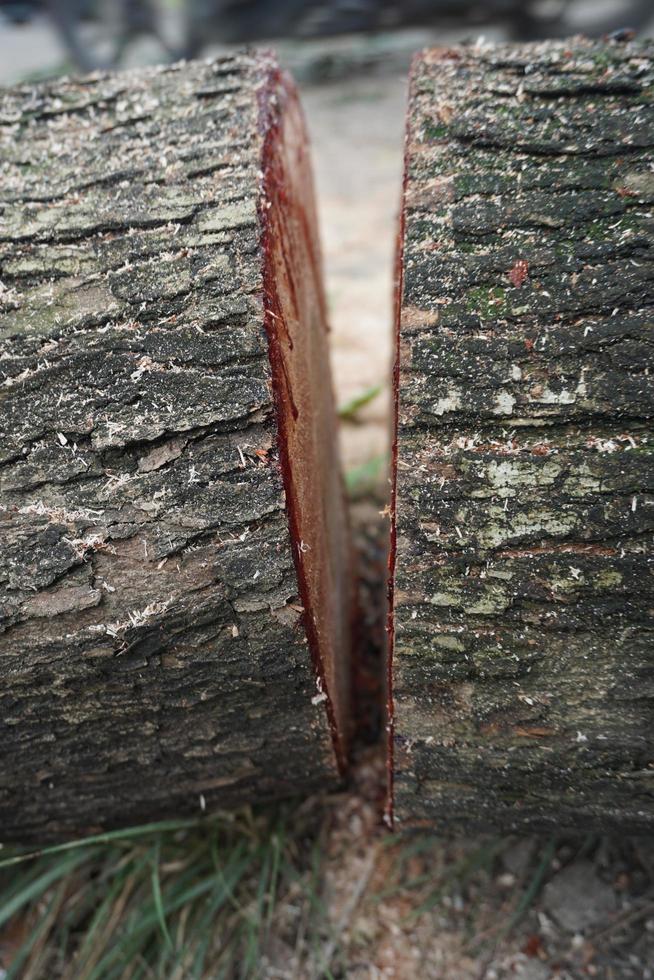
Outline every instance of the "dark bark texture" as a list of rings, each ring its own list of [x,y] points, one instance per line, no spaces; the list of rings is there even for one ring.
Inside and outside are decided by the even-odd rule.
[[[322,787],[339,776],[328,716],[329,701],[309,648],[293,552],[303,546],[290,537],[265,321],[262,205],[269,127],[279,124],[280,74],[268,56],[243,56],[204,63],[19,87],[0,95],[1,184],[0,247],[0,536],[0,839],[51,839],[172,814],[191,813]]]
[[[448,828],[652,831],[654,827],[654,657],[652,640],[651,535],[654,513],[651,425],[653,404],[650,368],[653,289],[654,115],[654,48],[651,42],[596,44],[577,39],[558,44],[428,50],[413,65],[407,141],[399,297],[395,534],[392,774],[396,822]]]

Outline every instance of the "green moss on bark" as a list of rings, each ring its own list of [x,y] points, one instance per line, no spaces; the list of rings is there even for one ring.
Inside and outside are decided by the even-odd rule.
[[[654,716],[651,545],[654,511],[651,425],[654,403],[650,373],[654,266],[651,170],[654,158],[653,56],[652,43],[599,44],[580,41],[426,52],[414,63],[409,112],[400,328],[393,681],[394,812],[398,824],[523,830],[555,828],[648,831],[654,827]]]

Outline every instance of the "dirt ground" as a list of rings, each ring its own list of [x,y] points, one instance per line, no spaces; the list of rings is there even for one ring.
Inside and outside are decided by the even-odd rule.
[[[654,842],[587,837],[580,840],[443,838],[424,835],[398,840],[387,833],[380,819],[383,766],[379,745],[362,746],[350,789],[325,801],[326,907],[332,930],[317,957],[306,958],[300,945],[292,950],[280,939],[261,966],[262,978],[344,977],[365,980],[583,980],[648,980],[654,976]],[[378,499],[357,505],[354,524],[383,563],[383,547],[375,539],[378,510],[383,509],[389,429],[393,259],[401,180],[403,122],[409,47],[420,47],[430,35],[406,35],[392,55],[375,59],[376,70],[315,84],[308,71],[301,88],[313,149],[332,331],[332,362],[339,405],[378,385],[381,390],[341,432],[346,470],[377,459]],[[0,82],[10,82],[61,57],[42,21],[23,32],[0,28]],[[282,55],[295,65],[299,52],[291,46]],[[380,668],[378,651],[369,658],[371,673]],[[370,720],[368,740],[380,719]],[[371,621],[380,613],[367,611]]]
[[[395,841],[379,827],[378,811],[369,791],[376,783],[375,762],[362,763],[357,770],[358,790],[332,802],[330,831],[326,836],[327,866],[325,899],[333,932],[318,955],[295,964],[288,952],[276,963],[273,956],[261,976],[287,978],[360,978],[366,980],[490,980],[650,980],[654,975],[654,906],[652,842],[603,839],[565,840],[501,838],[446,839],[424,834]]]

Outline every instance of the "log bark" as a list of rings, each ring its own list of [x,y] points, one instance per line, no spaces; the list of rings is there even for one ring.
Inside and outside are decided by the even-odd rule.
[[[439,828],[650,831],[654,828],[654,665],[651,609],[652,453],[651,329],[653,296],[654,47],[651,42],[597,43],[576,39],[566,43],[428,50],[414,61],[411,80],[398,292],[396,476],[391,630],[395,639],[390,668],[394,816],[399,826],[422,824]]]
[[[296,94],[268,54],[113,75],[98,75],[5,91],[0,98],[1,180],[0,449],[0,676],[0,839],[51,839],[323,787],[338,780],[346,753],[350,614],[349,548],[337,456],[319,253],[306,140]]]

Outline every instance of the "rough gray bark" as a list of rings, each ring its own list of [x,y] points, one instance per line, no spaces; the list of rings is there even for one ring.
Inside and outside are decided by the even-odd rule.
[[[411,81],[399,294],[394,601],[394,651],[392,659],[394,815],[397,823],[480,829],[609,829],[638,832],[654,829],[654,664],[651,611],[652,449],[651,329],[653,296],[654,47],[651,42],[594,44],[577,39],[567,43],[427,51],[414,62]]]
[[[306,154],[296,173],[286,170],[282,146],[287,115],[296,141],[299,115],[293,94],[268,55],[20,87],[0,95],[1,185],[0,294],[0,626],[0,839],[54,838],[184,812],[191,813],[320,787],[337,778],[346,706],[324,684],[336,658],[345,677],[350,605],[334,434],[306,450],[313,459],[284,460],[288,399],[332,425],[330,384],[318,394],[285,391],[283,378],[301,377],[305,364],[293,362],[292,330],[308,333],[324,377],[326,345]],[[303,527],[302,502],[289,527],[294,465],[333,470],[332,519],[340,533],[326,561],[303,572],[316,531]],[[275,219],[296,242],[287,255],[286,280],[303,279],[305,303],[289,327],[287,302],[274,296],[278,276],[265,237]],[[272,179],[286,183],[294,212],[288,220]],[[271,367],[273,344],[291,364]],[[312,249],[311,269],[301,249]],[[324,592],[317,599],[312,574]]]

